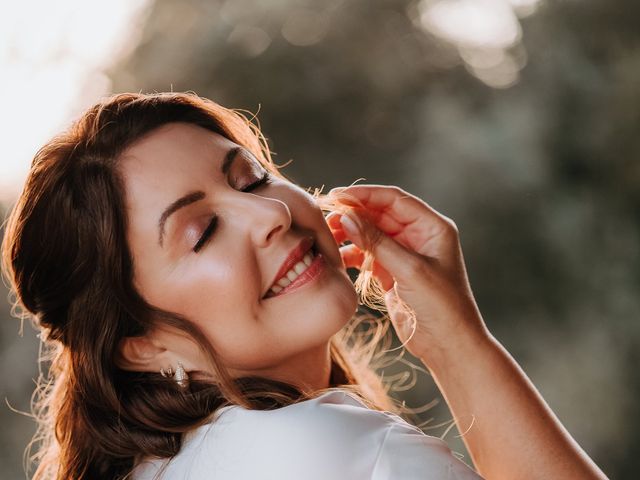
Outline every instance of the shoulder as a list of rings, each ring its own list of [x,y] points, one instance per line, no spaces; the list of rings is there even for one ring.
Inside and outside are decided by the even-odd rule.
[[[274,410],[249,410],[235,406],[223,411],[211,425],[204,427],[200,433],[209,436],[225,435],[225,440],[233,441],[237,438],[245,438],[248,430],[258,436],[268,438],[276,445],[286,445],[292,448],[307,447],[313,443],[324,448],[339,447],[344,444],[350,444],[365,433],[371,435],[378,431],[382,433],[390,425],[402,419],[394,415],[369,409],[353,395],[343,390],[333,390],[314,398]]]
[[[429,462],[435,462],[446,450],[450,459],[460,462],[453,457],[443,441],[426,435],[394,414],[369,409],[355,397],[343,390],[332,390],[312,399],[270,411],[248,410],[238,406],[226,407],[217,412],[212,422],[186,434],[182,451],[168,463],[164,479],[188,478],[194,480],[214,476],[221,479],[265,478],[352,479],[424,478],[416,473],[414,477],[398,475],[394,458],[398,455],[397,449],[406,450],[406,444],[413,445],[412,455],[424,456],[424,450],[434,450]],[[152,462],[138,471],[154,472],[158,470],[158,463]],[[416,459],[408,457],[400,460],[416,464]],[[478,477],[435,477],[440,478],[462,479]],[[138,475],[136,479],[143,480],[154,477]],[[422,468],[428,468],[424,462],[419,462]]]
[[[415,480],[420,479],[457,480],[483,480],[476,472],[461,460],[455,456],[445,441],[439,438],[427,435],[417,428],[405,422],[398,422],[387,429],[386,434],[379,451],[371,480],[387,480],[398,478]]]

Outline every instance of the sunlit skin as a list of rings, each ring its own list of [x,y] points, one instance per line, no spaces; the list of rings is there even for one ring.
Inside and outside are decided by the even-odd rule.
[[[479,473],[486,479],[607,479],[602,472],[574,440],[545,402],[515,360],[488,330],[473,296],[466,271],[457,227],[454,222],[417,197],[395,186],[373,185],[354,185],[341,190],[362,202],[362,210],[331,214],[327,220],[337,241],[349,238],[353,243],[340,249],[345,265],[358,268],[363,262],[364,237],[354,220],[364,214],[383,235],[370,247],[377,265],[372,269],[386,292],[384,296],[395,331],[408,350],[422,360],[445,398]],[[398,307],[401,298],[415,313],[415,331],[406,310]]]
[[[128,221],[127,240],[133,257],[135,286],[146,301],[162,309],[183,315],[202,330],[218,354],[218,361],[227,367],[233,376],[260,375],[292,383],[311,390],[328,386],[330,371],[329,341],[351,318],[357,307],[357,295],[346,271],[336,243],[320,209],[310,194],[289,181],[273,176],[269,182],[249,191],[241,191],[261,178],[265,170],[247,150],[240,150],[226,175],[219,170],[229,149],[239,146],[220,135],[189,123],[171,123],[161,127],[128,148],[119,161],[119,170],[124,180]],[[213,375],[210,367],[192,341],[179,332],[159,327],[142,338],[127,338],[122,347],[125,369],[158,372],[180,362],[191,375]],[[295,291],[270,298],[263,298],[285,258],[304,236],[312,236],[327,265],[320,276]],[[161,246],[159,242],[159,220],[164,210],[179,198],[195,190],[204,193],[203,198],[179,209],[167,217]],[[219,218],[209,240],[196,252],[194,248],[214,214]]]
[[[251,192],[240,191],[261,177],[260,168],[251,170],[252,156],[244,154],[236,159],[227,179],[217,170],[233,143],[198,127],[175,123],[156,131],[129,149],[121,164],[126,186],[129,220],[128,239],[134,258],[136,286],[147,300],[161,308],[179,313],[196,322],[219,353],[220,360],[237,374],[259,374],[312,389],[329,386],[329,339],[350,319],[357,305],[357,295],[344,267],[361,267],[364,246],[362,232],[348,220],[361,219],[358,209],[329,216],[326,220],[310,195],[289,182],[278,179]],[[420,199],[394,186],[356,185],[342,190],[358,199],[374,227],[383,233],[371,248],[377,264],[373,271],[383,287],[391,322],[406,348],[427,366],[447,402],[477,468],[485,478],[555,478],[606,479],[604,475],[565,429],[513,358],[488,331],[470,289],[456,224]],[[125,340],[122,351],[130,369],[156,371],[181,361],[194,373],[207,368],[206,362],[179,332],[156,330],[143,339]],[[291,294],[262,299],[286,255],[305,234],[314,236],[328,263],[324,275]],[[181,196],[200,189],[205,197],[168,217],[163,246],[158,245],[158,220],[164,208]],[[192,250],[215,211],[221,219],[210,241],[197,253]],[[406,311],[396,307],[401,298],[415,313],[415,331],[410,327]],[[339,250],[337,245],[347,239],[353,242]]]

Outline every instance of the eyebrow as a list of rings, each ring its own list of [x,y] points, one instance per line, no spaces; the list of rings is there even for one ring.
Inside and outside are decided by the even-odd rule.
[[[163,246],[163,242],[166,222],[170,216],[178,210],[205,198],[205,192],[199,190],[199,191],[190,192],[171,203],[162,213],[159,219],[158,224],[159,233],[158,238],[158,242],[161,247]],[[237,145],[227,151],[221,165],[220,171],[225,175],[227,174],[233,162],[237,156],[243,149]]]

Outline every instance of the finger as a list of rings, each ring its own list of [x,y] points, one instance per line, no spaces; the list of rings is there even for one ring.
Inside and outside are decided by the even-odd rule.
[[[338,212],[333,212],[328,215],[325,218],[329,227],[337,242],[341,244],[348,238],[344,231],[342,224],[340,220],[342,213]]]
[[[364,260],[364,252],[354,244],[349,244],[351,245],[344,246],[339,249],[345,268],[360,268]]]
[[[337,244],[340,245],[344,243],[347,239],[347,236],[343,229],[330,229],[333,236]]]
[[[393,288],[395,281],[392,275],[378,262],[374,261],[372,273],[378,280],[380,284],[385,292],[392,288]]]
[[[368,185],[359,185],[344,188],[343,191],[352,195],[360,200],[366,208],[365,213],[361,207],[356,207],[352,209],[367,218],[378,228],[403,246],[422,255],[436,259],[447,268],[455,267],[459,248],[457,236],[457,228],[452,220],[436,211],[420,199],[394,186]]]
[[[387,271],[389,275],[403,282],[412,282],[415,274],[417,265],[426,261],[426,260],[397,242],[382,232],[376,244],[372,246],[372,252],[377,263]],[[362,237],[355,222],[349,217],[355,213],[342,215],[341,220],[344,231],[349,239],[361,250],[365,247],[363,243]]]
[[[364,262],[365,254],[363,251],[354,244],[351,244],[340,248],[340,253],[346,268],[354,268],[361,269],[362,263]],[[372,274],[376,277],[385,291],[393,287],[394,283],[394,280],[390,273],[378,262],[374,261],[372,270]]]
[[[407,192],[396,186],[390,185],[375,185],[355,185],[342,188],[341,192],[353,195],[370,209],[375,210],[392,212],[397,220],[403,224],[410,223],[422,217],[425,210],[438,219],[443,219],[442,215],[427,204],[421,199]]]
[[[336,212],[333,212],[325,217],[325,219],[334,238],[337,244],[340,245],[346,241],[347,237],[340,223],[339,218],[340,214]]]
[[[413,332],[415,324],[413,321],[415,317],[411,316],[410,312],[403,308],[402,303],[398,296],[395,288],[390,288],[385,294],[384,298],[390,318],[399,337],[403,343],[409,340]]]
[[[330,228],[335,229],[341,229],[342,227],[340,223],[340,219],[341,213],[336,211],[333,211],[326,216],[325,219]]]
[[[341,190],[347,194],[352,195],[362,202],[368,210],[377,211],[377,215],[373,215],[376,224],[382,231],[397,229],[398,225],[408,225],[428,219],[438,225],[447,224],[450,220],[427,204],[426,202],[396,186],[374,185],[354,185]],[[389,227],[385,228],[384,222],[390,222]]]
[[[388,214],[376,212],[372,212],[369,216],[373,218],[376,225],[382,230],[392,236],[395,235],[403,229],[404,225],[398,222]],[[338,212],[331,212],[325,219],[332,230],[342,230],[342,226],[340,220],[342,213]]]

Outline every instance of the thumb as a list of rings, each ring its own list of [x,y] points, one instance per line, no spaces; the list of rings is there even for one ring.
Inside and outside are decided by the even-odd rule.
[[[415,314],[411,309],[406,308],[406,304],[401,300],[395,287],[386,292],[384,298],[390,318],[399,337],[403,343],[409,339],[414,332],[416,319]]]
[[[366,245],[363,236],[362,228],[357,225],[366,222],[352,210],[341,215],[340,222],[345,233],[352,242],[362,250],[368,249],[373,253],[375,260],[397,280],[402,283],[411,281],[419,267],[423,266],[425,259],[419,254],[408,249],[387,235],[370,222],[364,227],[376,235],[368,235],[374,238],[370,245]]]

